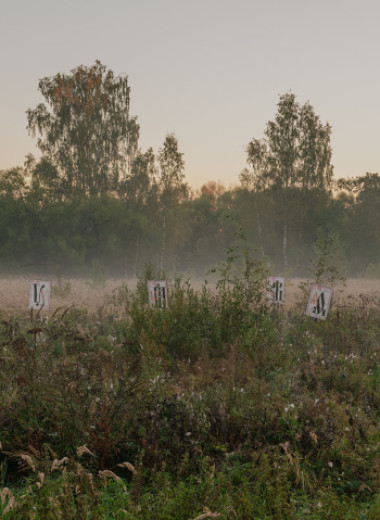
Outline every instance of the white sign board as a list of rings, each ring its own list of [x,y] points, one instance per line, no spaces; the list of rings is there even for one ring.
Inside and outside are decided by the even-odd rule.
[[[326,320],[328,314],[331,301],[332,297],[333,289],[330,287],[323,286],[316,283],[312,283],[308,302],[306,311],[306,315],[310,316],[317,319]]]
[[[267,277],[267,283],[266,298],[269,303],[284,304],[285,302],[285,278],[281,277]]]
[[[151,280],[147,281],[148,287],[149,307],[168,308],[167,280],[154,281],[156,280]]]
[[[38,310],[42,309],[49,310],[50,306],[51,281],[31,280],[29,284],[29,308],[32,309]]]

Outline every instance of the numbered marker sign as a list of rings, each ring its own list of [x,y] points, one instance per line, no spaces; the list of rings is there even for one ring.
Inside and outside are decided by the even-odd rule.
[[[326,320],[328,314],[333,291],[331,287],[322,286],[316,283],[311,284],[311,289],[306,311],[306,315],[319,319]]]
[[[30,281],[29,296],[29,308],[32,309],[38,310],[42,309],[49,310],[50,306],[51,282],[52,281],[32,280]]]
[[[285,278],[281,277],[267,277],[267,289],[266,293],[267,301],[270,303],[285,304]]]
[[[148,288],[149,306],[151,307],[164,308],[168,307],[167,285],[167,281],[163,280],[159,281],[149,280],[148,283]]]

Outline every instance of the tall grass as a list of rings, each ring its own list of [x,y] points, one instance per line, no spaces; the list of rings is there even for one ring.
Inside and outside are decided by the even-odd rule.
[[[187,519],[201,518],[276,519],[379,519],[380,457],[379,447],[380,391],[379,343],[380,311],[378,302],[361,298],[332,309],[328,321],[315,323],[298,309],[286,312],[267,306],[262,297],[266,272],[262,265],[252,264],[240,276],[224,270],[216,293],[205,284],[198,292],[186,281],[178,279],[171,283],[169,308],[165,310],[148,308],[144,276],[134,292],[124,286],[113,292],[111,313],[102,306],[95,315],[75,308],[60,309],[47,320],[32,324],[26,315],[3,320],[0,326],[0,442],[1,506],[4,518],[70,518]]]

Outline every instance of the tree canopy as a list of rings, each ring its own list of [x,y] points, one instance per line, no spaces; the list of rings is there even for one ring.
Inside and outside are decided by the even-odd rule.
[[[74,69],[67,75],[59,73],[52,77],[45,77],[39,81],[39,90],[45,99],[45,103],[40,103],[36,108],[27,110],[28,129],[31,134],[39,135],[38,144],[44,159],[57,168],[64,193],[68,195],[79,192],[92,194],[116,189],[119,179],[127,174],[131,160],[135,157],[138,147],[139,127],[136,117],[130,117],[130,89],[127,76],[121,75],[117,76],[99,61],[90,67],[81,65]]]
[[[127,76],[117,75],[97,60],[93,66],[79,66],[68,73],[44,78],[38,83],[45,102],[27,111],[29,132],[36,135],[42,155],[38,160],[29,154],[23,167],[0,171],[0,267],[5,270],[37,270],[83,274],[100,267],[116,275],[136,275],[147,264],[154,264],[174,274],[186,271],[202,275],[224,260],[227,252],[241,245],[270,263],[271,271],[278,274],[288,266],[299,275],[307,275],[307,265],[321,236],[333,237],[340,257],[350,274],[373,273],[380,276],[380,238],[378,227],[380,200],[380,177],[376,172],[333,182],[331,128],[328,123],[323,124],[310,103],[300,104],[292,92],[280,96],[275,117],[267,123],[262,139],[252,138],[247,147],[247,166],[240,174],[240,187],[227,189],[219,183],[205,179],[201,189],[193,193],[186,181],[184,155],[180,150],[177,137],[172,133],[166,135],[161,146],[156,152],[150,147],[145,151],[138,147],[139,127],[136,117],[130,116],[130,89]]]
[[[294,190],[316,190],[325,191],[331,188],[333,169],[331,162],[332,149],[330,144],[331,128],[329,124],[322,124],[319,117],[315,113],[313,107],[308,103],[301,105],[296,101],[296,97],[292,92],[280,96],[275,118],[266,125],[264,139],[252,139],[247,147],[247,162],[252,169],[244,169],[240,177],[243,187],[247,188],[251,187],[257,190],[273,189],[277,194],[276,204],[280,206],[283,234],[282,238],[283,250],[283,268],[285,272],[288,266],[288,237],[291,208],[295,203],[302,219],[304,207],[301,199],[294,201]]]
[[[330,142],[331,128],[328,123],[322,124],[319,117],[315,113],[313,107],[308,103],[301,105],[296,101],[296,97],[292,92],[280,96],[277,113],[273,121],[269,121],[265,129],[265,139],[252,139],[247,147],[247,162],[252,167],[251,176],[256,186],[269,187],[273,186],[283,190],[290,188],[302,188],[310,189],[315,188],[328,189],[331,185],[333,170],[331,163],[332,152]]]

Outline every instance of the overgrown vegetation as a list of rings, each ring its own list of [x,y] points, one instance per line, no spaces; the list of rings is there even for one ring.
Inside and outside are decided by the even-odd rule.
[[[308,284],[303,284],[302,298],[291,311],[269,306],[263,297],[268,266],[274,272],[305,274],[309,265],[315,281],[333,283],[344,265],[346,273],[379,276],[379,239],[380,177],[376,174],[333,182],[329,124],[322,124],[310,104],[300,105],[293,94],[280,95],[275,118],[266,125],[263,140],[252,139],[247,148],[247,167],[240,176],[241,187],[228,190],[212,181],[193,194],[184,178],[184,160],[175,135],[167,135],[158,153],[138,149],[139,124],[130,114],[130,93],[127,77],[116,75],[98,61],[91,67],[82,66],[39,82],[45,102],[28,111],[28,130],[37,135],[41,158],[28,157],[25,166],[0,172],[0,266],[6,273],[58,274],[55,295],[68,296],[73,288],[62,276],[86,273],[90,290],[102,288],[109,273],[132,278],[148,262],[153,262],[133,292],[123,284],[91,315],[86,308],[66,307],[49,315],[10,315],[1,310],[0,335],[0,510],[4,519],[93,519],[200,520],[206,518],[257,520],[380,520],[380,372],[379,361],[380,307],[378,299],[364,297],[336,302],[326,322],[315,322],[304,315]],[[172,272],[168,309],[148,307],[146,279],[165,277]],[[199,291],[175,273],[202,274],[219,262],[215,291],[206,282]],[[246,253],[236,257],[241,245]]]
[[[94,316],[81,309],[61,309],[48,318],[31,323],[29,317],[2,315],[0,334],[0,372],[1,508],[4,518],[27,519],[121,518],[190,520],[195,518],[280,519],[380,519],[380,372],[379,362],[380,302],[368,299],[343,301],[332,309],[328,321],[316,323],[297,308],[286,312],[267,306],[261,295],[266,271],[260,263],[247,261],[240,275],[229,261],[222,268],[217,292],[210,291],[207,284],[196,292],[189,281],[178,279],[170,283],[170,304],[167,310],[149,308],[146,301],[146,278],[159,273],[149,268],[134,293],[126,285],[115,291]]]

